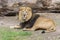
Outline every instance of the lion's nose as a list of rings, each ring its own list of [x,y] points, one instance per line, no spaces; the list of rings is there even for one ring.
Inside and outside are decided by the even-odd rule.
[[[26,19],[27,13],[25,10],[23,13],[23,19]]]
[[[28,12],[24,11],[23,14],[27,15],[27,13]]]

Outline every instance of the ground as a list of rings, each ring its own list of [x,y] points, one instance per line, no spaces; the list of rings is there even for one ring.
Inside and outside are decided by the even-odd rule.
[[[24,36],[21,36],[21,34],[19,34],[19,36],[16,34],[17,35],[17,39],[15,37],[14,40],[60,40],[60,13],[37,13],[37,14],[44,15],[46,17],[53,19],[55,22],[56,23],[56,31],[55,32],[51,32],[51,33],[45,33],[43,34],[41,33],[42,32],[42,30],[38,30],[38,31],[27,31],[27,32],[30,32],[28,33],[29,35],[24,37]],[[0,25],[1,27],[0,27],[0,30],[3,30],[3,32],[2,33],[4,33],[4,31],[7,31],[8,32],[8,31],[13,31],[9,33],[12,33],[12,35],[15,35],[13,34],[14,31],[16,33],[16,30],[17,30],[18,33],[21,33],[21,29],[10,29],[10,26],[18,25],[19,23],[18,19],[15,16],[14,17],[0,17]],[[4,40],[8,40],[8,39],[3,39],[4,38],[4,35],[3,35],[2,39],[1,39],[1,36],[0,36],[0,40],[2,40],[2,39]],[[22,32],[25,33],[25,31]],[[29,33],[31,33],[31,35]],[[2,35],[2,34],[0,34],[0,35]],[[12,40],[11,38],[10,40]],[[11,36],[8,36],[11,37]],[[1,33],[1,31],[0,32]],[[20,32],[19,32],[20,31]],[[10,34],[11,35],[11,34]],[[7,37],[8,38],[8,37]]]

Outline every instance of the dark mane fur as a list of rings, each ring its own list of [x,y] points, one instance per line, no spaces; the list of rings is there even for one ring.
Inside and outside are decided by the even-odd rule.
[[[32,18],[29,20],[25,22],[20,24],[22,28],[26,27],[27,28],[31,28],[32,27],[39,16],[40,15],[34,14],[33,14]]]

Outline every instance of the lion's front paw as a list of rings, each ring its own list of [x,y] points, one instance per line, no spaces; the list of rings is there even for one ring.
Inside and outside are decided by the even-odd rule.
[[[16,26],[10,26],[10,28],[17,28],[15,29],[22,28],[18,25],[14,25]]]
[[[14,28],[14,26],[10,26],[10,28]]]

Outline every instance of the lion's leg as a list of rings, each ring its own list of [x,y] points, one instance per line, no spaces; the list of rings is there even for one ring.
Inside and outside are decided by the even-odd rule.
[[[33,26],[32,28],[24,28],[23,30],[31,31],[29,30],[34,31],[37,29]]]
[[[46,33],[50,32],[52,32],[48,29],[44,32],[48,32]]]
[[[35,29],[28,28],[24,28],[23,30],[27,31],[31,31],[29,30],[34,31]]]
[[[48,29],[44,32],[52,32],[56,31],[56,27],[52,27]]]
[[[52,32],[56,31],[56,27],[51,27],[49,30]]]
[[[12,26],[9,27],[12,28],[18,29],[22,28],[21,25],[17,25],[19,24]]]
[[[14,26],[15,29],[18,29],[22,27],[19,25]]]

